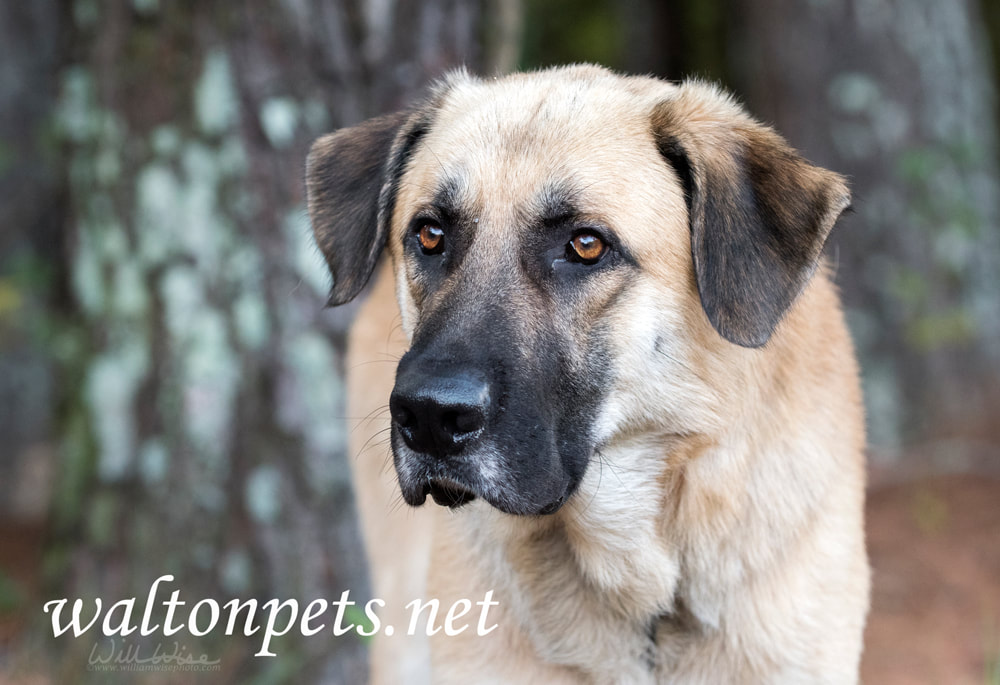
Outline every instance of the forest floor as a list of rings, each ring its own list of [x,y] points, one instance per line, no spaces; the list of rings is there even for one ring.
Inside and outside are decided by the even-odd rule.
[[[871,488],[867,503],[867,542],[873,570],[873,592],[862,667],[862,681],[872,685],[1000,685],[1000,479],[976,475],[948,475]]]
[[[1000,685],[1000,478],[968,475],[940,475],[882,484],[876,474],[867,499],[868,548],[873,568],[872,609],[868,621],[861,679],[869,685]],[[0,570],[6,578],[24,581],[20,586],[32,595],[39,575],[41,530],[0,530],[8,544],[0,545]],[[27,616],[0,615],[0,685],[40,685],[50,680],[21,663],[16,677],[3,672],[11,657]],[[34,607],[40,602],[31,596],[21,606]]]

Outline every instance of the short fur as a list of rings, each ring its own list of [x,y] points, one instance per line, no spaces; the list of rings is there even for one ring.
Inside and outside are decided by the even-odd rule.
[[[349,301],[369,278],[380,250],[389,256],[352,333],[348,367],[349,416],[376,416],[392,395],[393,419],[366,420],[352,435],[356,487],[375,594],[388,603],[382,619],[398,632],[376,638],[371,677],[378,683],[856,683],[870,577],[863,540],[864,436],[857,367],[835,290],[819,256],[828,233],[850,199],[844,180],[807,162],[715,88],[699,82],[674,84],[579,66],[485,80],[454,73],[415,109],[332,134],[314,144],[307,177],[313,230],[335,277],[331,302]],[[413,435],[408,391],[435,387],[445,379],[448,388],[478,387],[475,426],[446,452]],[[490,615],[501,627],[488,635],[407,637],[405,604],[414,598],[479,599],[490,588],[501,605]],[[600,234],[609,247],[596,265],[578,263],[566,245],[579,232]],[[424,254],[415,238],[428,221],[444,230],[444,252]],[[386,452],[367,441],[388,424],[396,475],[385,468]],[[400,489],[408,504],[421,505],[428,494],[453,507],[393,508]]]

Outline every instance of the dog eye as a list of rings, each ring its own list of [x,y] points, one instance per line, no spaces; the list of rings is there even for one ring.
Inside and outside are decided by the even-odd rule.
[[[583,232],[576,235],[567,245],[567,259],[572,261],[590,265],[597,263],[603,256],[606,252],[607,246],[603,240],[598,236],[589,232]]]
[[[443,251],[444,247],[444,233],[440,226],[430,222],[425,222],[420,225],[417,231],[417,239],[421,249],[425,255],[437,254]]]

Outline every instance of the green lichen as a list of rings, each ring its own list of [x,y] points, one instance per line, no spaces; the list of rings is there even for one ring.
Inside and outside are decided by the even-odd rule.
[[[930,295],[930,285],[927,275],[913,268],[903,264],[897,264],[888,277],[888,287],[890,291],[902,304],[909,311],[916,311],[924,307]]]
[[[224,177],[213,153],[207,146],[197,142],[191,142],[184,146],[181,156],[185,182],[181,195],[177,198],[179,211],[178,224],[173,227],[173,236],[183,251],[197,261],[202,271],[207,274],[214,273],[218,268],[222,252],[231,240],[232,230],[230,221],[221,210],[219,203],[219,189]]]
[[[80,416],[66,440],[67,480],[61,523],[83,522],[88,544],[125,544],[146,553],[150,538],[190,520],[226,521],[230,485],[242,486],[246,509],[257,523],[272,525],[281,521],[289,487],[276,453],[258,451],[277,444],[305,465],[305,481],[323,493],[347,479],[343,469],[335,466],[342,447],[340,363],[334,343],[310,328],[329,286],[329,274],[314,244],[303,207],[271,206],[274,198],[246,182],[249,163],[240,128],[240,107],[229,57],[221,50],[208,53],[192,93],[192,118],[154,127],[114,114],[99,101],[104,90],[86,68],[69,69],[63,79],[59,118],[62,140],[69,143],[70,190],[75,212],[72,285],[82,303],[85,332],[69,351],[79,369]],[[220,556],[218,522],[193,532],[188,545],[155,551],[157,564],[203,568],[236,594],[252,590],[255,572],[247,549],[237,548]],[[287,147],[306,128],[327,122],[322,104],[274,97],[256,112],[272,146]],[[256,425],[260,402],[243,394],[272,386],[295,406],[277,420],[280,428]],[[236,430],[267,432],[266,439],[252,443],[249,477],[241,483],[232,461]],[[134,483],[153,496],[150,506],[125,522],[119,487]],[[276,210],[280,218],[274,232],[260,239],[258,225]],[[157,495],[176,489],[185,494],[164,511]],[[135,1],[137,11],[156,11],[154,2]],[[263,383],[258,367],[264,367],[271,384]]]
[[[212,50],[206,57],[203,70],[195,86],[194,93],[194,105],[196,120],[202,132],[209,135],[221,135],[238,122],[239,113],[239,102],[228,56],[222,49]]]
[[[281,510],[282,486],[283,477],[280,471],[275,467],[270,465],[262,465],[255,468],[249,475],[246,481],[244,496],[247,509],[255,521],[261,524],[271,524],[275,522]]]
[[[900,394],[901,390],[895,376],[895,369],[888,360],[872,359],[863,369],[862,382],[868,417],[878,417],[878,420],[868,420],[867,429],[871,442],[889,450],[898,449],[902,442],[903,403]]]
[[[186,408],[185,425],[190,438],[204,455],[221,455],[228,452],[235,401],[241,375],[237,356],[230,343],[224,314],[212,308],[206,307],[190,313],[192,324],[185,338],[178,341],[184,353],[184,375]]]
[[[182,423],[188,437],[208,460],[207,465],[218,475],[222,475],[219,460],[228,448],[235,399],[241,375],[238,357],[232,347],[224,315],[208,303],[205,293],[205,278],[199,271],[189,266],[179,265],[167,270],[161,282],[159,291],[164,307],[164,322],[171,344],[170,348],[177,359],[181,372],[179,383],[183,406]]]
[[[322,101],[315,99],[310,99],[305,101],[302,108],[302,118],[311,134],[318,135],[329,130],[332,126],[331,120],[328,108]]]
[[[71,276],[73,287],[73,291],[84,312],[93,315],[102,310],[104,302],[104,291],[99,244],[94,233],[82,225],[78,231],[77,248],[73,257]]]
[[[911,146],[901,151],[895,165],[897,174],[905,181],[912,184],[925,184],[932,178],[935,170],[942,162],[936,148],[924,145],[919,146]]]
[[[24,299],[20,290],[12,280],[8,279],[0,279],[0,322],[7,320],[14,320],[21,308]]]
[[[86,381],[86,399],[91,423],[94,428],[97,440],[99,460],[97,466],[97,476],[104,481],[117,481],[124,477],[132,467],[136,438],[134,411],[135,396],[148,370],[149,364],[147,342],[133,329],[120,328],[118,332],[119,342],[100,355],[91,363]]]
[[[75,143],[84,143],[91,140],[99,126],[100,113],[96,107],[96,98],[93,80],[88,70],[80,65],[73,65],[66,68],[62,73],[59,99],[57,105],[55,120],[58,132],[64,137]]]
[[[975,320],[965,308],[958,307],[948,311],[930,313],[909,321],[906,330],[906,335],[908,343],[921,352],[931,352],[945,347],[962,345],[968,343],[974,339],[978,332]]]
[[[301,115],[301,108],[293,99],[285,97],[268,98],[261,106],[259,116],[262,128],[272,146],[279,150],[288,147],[294,140],[297,126]]]
[[[115,148],[108,146],[104,146],[100,151],[96,157],[94,164],[94,173],[96,184],[106,187],[111,187],[115,185],[120,177],[122,164],[118,152]]]
[[[233,178],[242,176],[247,168],[247,158],[242,139],[236,134],[225,137],[215,154],[216,162],[220,176],[224,178]]]
[[[244,549],[229,550],[222,558],[219,564],[219,572],[222,588],[228,593],[235,595],[243,595],[250,590],[253,573],[252,562]]]
[[[831,137],[837,150],[846,160],[863,160],[869,158],[877,148],[872,129],[868,124],[851,121],[838,121],[831,126]]]
[[[843,112],[849,114],[861,114],[869,112],[875,107],[882,97],[878,83],[868,75],[858,72],[843,72],[832,79],[828,88],[828,97],[832,104]]]
[[[179,220],[178,203],[183,191],[179,180],[168,165],[156,162],[146,167],[139,172],[136,184],[136,216],[139,227],[138,233],[138,252],[146,265],[156,265],[162,263],[177,250],[177,245],[172,238],[174,227]]]
[[[130,255],[116,264],[113,272],[112,289],[110,301],[112,309],[117,315],[139,321],[143,318],[149,307],[149,299],[144,274],[139,263],[134,256]]]
[[[117,499],[112,492],[100,491],[93,496],[88,506],[87,525],[88,539],[98,546],[111,546],[115,539],[115,531],[119,519],[120,509]]]
[[[132,0],[132,6],[137,13],[144,15],[154,15],[159,9],[159,0]]]
[[[13,612],[22,607],[27,598],[27,594],[21,584],[10,577],[0,570],[0,617],[4,614]]]
[[[156,485],[163,482],[167,475],[170,461],[169,453],[161,438],[155,437],[144,441],[138,452],[138,460],[139,472],[144,482],[150,485]]]
[[[251,350],[261,350],[269,338],[270,321],[266,305],[259,293],[249,292],[242,292],[237,298],[233,306],[233,314],[236,333],[239,343],[245,348]]]
[[[223,274],[227,282],[231,284],[236,294],[231,310],[237,342],[246,350],[261,350],[270,338],[270,317],[264,297],[261,260],[259,252],[244,243],[237,243],[225,255]]]
[[[176,154],[181,144],[181,136],[177,127],[170,124],[165,124],[155,128],[150,137],[151,145],[155,155],[164,158],[169,158]]]
[[[159,283],[159,293],[163,308],[164,324],[171,341],[183,348],[183,343],[192,333],[194,323],[192,315],[203,307],[204,295],[200,276],[193,267],[183,264],[178,264],[167,269]]]
[[[331,285],[331,279],[329,271],[316,245],[308,218],[304,208],[299,208],[289,212],[285,217],[284,226],[286,239],[290,252],[290,261],[294,268],[297,275],[321,298],[326,299]]]
[[[95,0],[75,0],[72,5],[72,14],[75,24],[81,29],[89,29],[96,26],[100,20],[100,4]]]
[[[316,332],[306,330],[291,339],[285,347],[286,360],[295,380],[296,396],[302,403],[297,409],[296,415],[297,429],[304,436],[309,476],[309,481],[319,493],[326,493],[333,485],[346,479],[346,475],[329,459],[344,443],[342,422],[331,419],[343,413],[341,401],[343,390],[338,370],[336,353],[328,339]]]

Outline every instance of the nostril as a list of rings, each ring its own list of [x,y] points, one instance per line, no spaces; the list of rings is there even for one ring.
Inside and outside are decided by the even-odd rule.
[[[408,403],[394,393],[390,399],[389,407],[392,420],[402,428],[414,428],[417,421],[416,413],[410,407]]]
[[[401,428],[412,428],[416,421],[415,415],[412,411],[405,407],[399,406],[393,413],[393,418]]]
[[[457,435],[472,433],[482,428],[484,422],[482,412],[476,409],[472,409],[461,412],[456,412],[453,420],[454,428],[452,432]]]
[[[441,414],[440,421],[442,429],[446,434],[455,435],[461,432],[458,427],[459,412],[453,411],[446,411]]]
[[[459,409],[443,411],[440,417],[440,426],[445,434],[454,438],[458,438],[477,431],[483,426],[482,412],[477,409],[471,408],[459,408]]]

